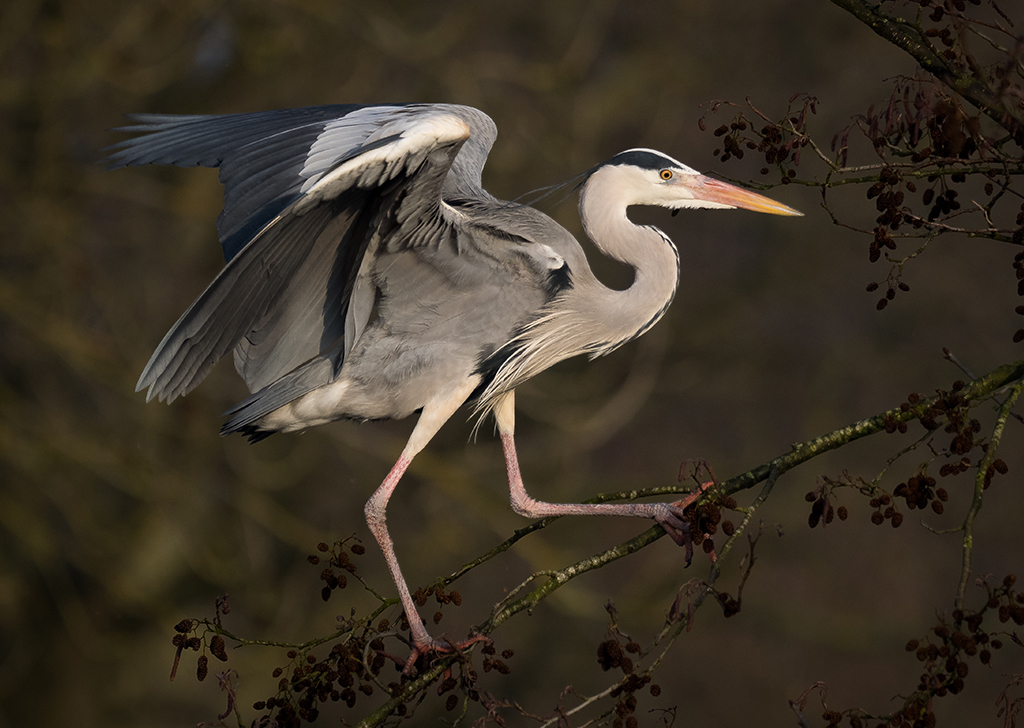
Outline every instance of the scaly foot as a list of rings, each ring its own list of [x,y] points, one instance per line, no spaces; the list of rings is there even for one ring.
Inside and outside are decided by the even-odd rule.
[[[458,653],[470,646],[481,642],[492,643],[491,639],[484,635],[477,634],[459,642],[443,641],[432,638],[424,632],[423,639],[413,639],[412,652],[404,664],[402,672],[407,676],[413,675],[415,671],[415,666],[419,659],[433,653]],[[384,652],[384,654],[400,664],[400,660]]]
[[[693,553],[692,540],[688,522],[684,514],[685,509],[699,499],[716,482],[708,480],[683,499],[670,504],[659,504],[664,506],[663,512],[656,514],[654,519],[665,531],[668,536],[677,544],[685,547],[685,555],[687,567],[691,564]]]

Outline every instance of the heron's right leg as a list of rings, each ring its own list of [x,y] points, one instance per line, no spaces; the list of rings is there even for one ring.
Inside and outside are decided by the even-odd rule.
[[[703,484],[694,492],[674,503],[613,503],[591,504],[555,504],[536,500],[527,493],[522,481],[514,440],[514,390],[504,396],[495,408],[495,415],[505,455],[509,480],[511,505],[517,513],[530,518],[569,515],[611,515],[643,517],[655,520],[677,544],[686,546],[687,564],[692,556],[692,545],[684,509],[695,501],[712,485],[712,481]]]
[[[364,512],[367,523],[383,553],[409,623],[414,645],[413,652],[406,663],[405,672],[409,671],[420,655],[436,650],[445,651],[464,646],[487,638],[479,636],[455,645],[436,641],[428,633],[417,613],[416,606],[399,566],[393,543],[386,526],[386,508],[390,498],[414,456],[420,452],[439,429],[468,397],[477,386],[479,377],[474,377],[449,396],[426,405],[401,455],[381,485],[365,504]]]

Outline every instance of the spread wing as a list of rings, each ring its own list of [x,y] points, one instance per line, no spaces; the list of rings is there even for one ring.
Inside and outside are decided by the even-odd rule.
[[[331,106],[223,116],[135,115],[136,124],[119,130],[143,134],[117,144],[107,161],[110,168],[151,163],[219,167],[226,203],[217,223],[227,265],[167,333],[142,373],[137,389],[149,388],[147,397],[170,401],[196,387],[219,358],[234,349],[236,367],[252,392],[263,388],[315,356],[338,348],[342,357],[371,311],[373,291],[360,284],[364,258],[374,255],[374,243],[386,235],[389,246],[428,244],[452,222],[441,201],[442,193],[486,197],[480,186],[480,172],[496,133],[490,118],[475,109],[449,105],[407,105],[399,106]]]

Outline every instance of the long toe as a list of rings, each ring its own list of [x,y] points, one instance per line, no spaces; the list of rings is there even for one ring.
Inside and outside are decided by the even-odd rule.
[[[684,516],[682,509],[676,507],[675,504],[666,504],[665,513],[655,518],[656,522],[664,529],[668,536],[679,545],[684,545],[689,538],[689,526]]]
[[[693,555],[692,540],[688,523],[684,518],[682,509],[675,504],[668,505],[667,514],[656,519],[669,537],[678,545],[685,547],[685,553],[686,567],[690,565]]]

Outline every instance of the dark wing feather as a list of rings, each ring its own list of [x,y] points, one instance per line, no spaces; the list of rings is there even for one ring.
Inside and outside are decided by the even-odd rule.
[[[319,280],[299,277],[300,273],[319,275],[332,270],[340,247],[337,240],[329,240],[323,234],[340,211],[340,205],[321,204],[302,217],[293,217],[283,224],[271,225],[226,266],[212,283],[177,321],[157,348],[140,378],[136,389],[149,388],[148,398],[155,396],[168,401],[185,394],[199,384],[217,360],[237,346],[242,351],[239,372],[253,390],[262,387],[267,374],[274,377],[318,353],[321,334],[336,327],[338,316],[327,326],[324,307],[316,302],[304,309],[295,309],[296,289],[307,289],[312,296],[316,291],[306,284],[324,284]],[[311,331],[319,334],[312,349],[309,335]],[[356,243],[365,251],[365,240]],[[247,336],[255,339],[249,344]]]
[[[147,164],[219,167],[219,177],[225,188],[225,204],[217,225],[225,256],[228,261],[268,222],[295,200],[309,179],[309,173],[303,176],[310,154],[329,125],[342,129],[324,147],[323,161],[330,167],[338,159],[359,149],[369,136],[405,106],[332,105],[327,106],[237,114],[202,116],[147,114],[128,115],[136,124],[114,130],[142,134],[109,147],[113,152],[104,160],[109,168]]]

